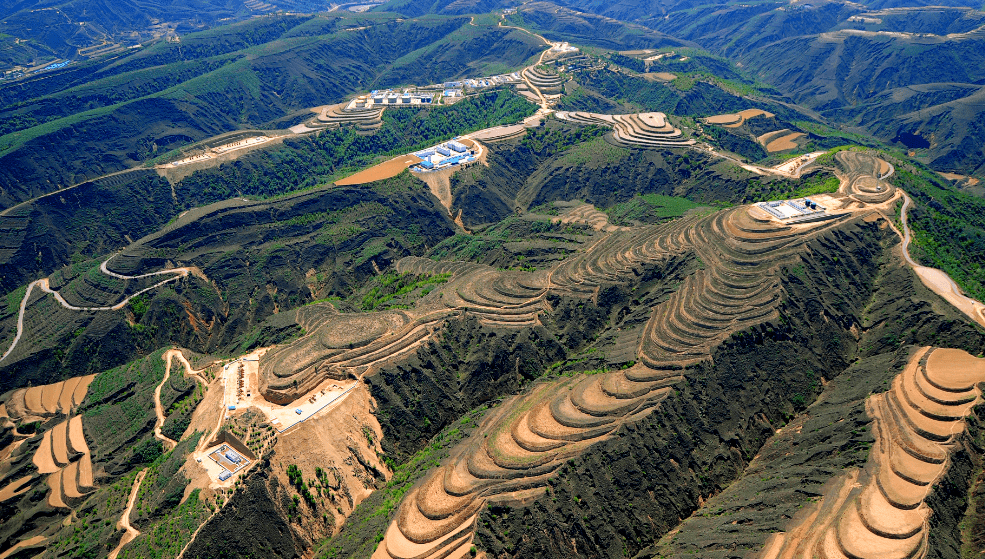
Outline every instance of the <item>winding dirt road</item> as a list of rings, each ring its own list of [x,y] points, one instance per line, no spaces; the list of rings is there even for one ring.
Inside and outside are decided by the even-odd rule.
[[[139,471],[136,477],[129,497],[128,504],[117,524],[117,528],[121,529],[125,529],[127,533],[122,537],[117,547],[109,554],[108,559],[116,559],[123,547],[139,536],[140,532],[130,524],[129,517],[138,495],[140,485],[143,480],[146,473],[146,469]]]
[[[100,265],[100,271],[109,276],[126,280],[132,280],[167,274],[175,274],[175,275],[126,297],[115,305],[100,307],[78,307],[70,304],[61,296],[59,292],[51,289],[47,277],[37,280],[29,284],[20,305],[17,323],[17,331],[11,344],[0,358],[0,363],[11,353],[21,339],[23,332],[23,321],[27,304],[35,287],[53,296],[63,308],[74,311],[112,311],[124,308],[133,298],[171,282],[195,273],[202,274],[195,269],[184,267],[170,269],[133,276],[127,276],[110,271],[107,267],[108,262],[116,255],[114,254]]]
[[[117,524],[117,528],[125,529],[127,533],[122,537],[120,543],[109,555],[109,559],[116,559],[123,547],[135,539],[141,533],[130,524],[129,518],[138,495],[140,486],[147,472],[146,468],[138,473],[134,481],[129,498],[128,504]],[[165,418],[160,400],[160,393],[163,385],[169,380],[173,355],[178,354],[187,366],[187,362],[177,350],[169,350],[161,357],[166,361],[165,376],[155,389],[154,398],[157,419],[154,429],[154,436],[161,441],[167,451],[173,450],[177,442],[167,437],[160,432]]]
[[[924,284],[978,324],[985,328],[985,305],[964,295],[958,286],[946,273],[941,270],[920,265],[910,256],[908,248],[911,240],[911,232],[909,228],[907,211],[912,202],[909,196],[903,191],[904,203],[901,209],[901,218],[903,229],[902,253],[906,261],[914,270]]]
[[[166,364],[165,371],[165,375],[161,383],[156,387],[154,395],[154,401],[157,419],[154,429],[154,436],[160,440],[167,450],[172,450],[177,444],[177,442],[164,435],[161,431],[165,418],[163,407],[160,400],[160,394],[164,384],[169,380],[171,371],[172,359],[171,357],[175,350],[170,350],[162,356]]]

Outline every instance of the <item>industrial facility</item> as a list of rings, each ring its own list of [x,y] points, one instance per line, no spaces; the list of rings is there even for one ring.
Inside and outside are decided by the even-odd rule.
[[[225,481],[237,472],[249,465],[250,461],[227,444],[223,444],[221,447],[210,453],[209,457],[223,469],[218,476],[218,481]]]
[[[461,142],[453,140],[413,153],[422,161],[411,169],[417,171],[433,171],[471,163],[476,160],[476,152]]]
[[[809,198],[804,198],[800,199],[758,203],[757,206],[782,222],[790,223],[794,222],[811,221],[825,216],[826,208],[818,204]]]
[[[394,107],[409,106],[430,105],[434,103],[436,95],[432,92],[420,92],[408,89],[401,91],[397,91],[390,89],[385,90],[375,90],[366,95],[359,96],[351,101],[345,108],[345,110],[351,110],[370,109],[380,107]]]

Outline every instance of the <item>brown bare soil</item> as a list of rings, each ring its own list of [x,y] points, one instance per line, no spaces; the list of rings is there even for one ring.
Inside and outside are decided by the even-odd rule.
[[[68,414],[74,407],[74,401],[73,399],[74,393],[79,384],[82,380],[82,377],[74,377],[63,382],[59,398],[58,405],[61,412]]]
[[[417,173],[414,175],[428,185],[430,191],[449,212],[451,211],[452,199],[450,180],[451,176],[459,169],[456,168],[448,168],[439,170]]]
[[[71,451],[75,453],[88,454],[89,450],[84,436],[82,420],[82,416],[74,416],[69,422],[69,439]]]
[[[721,124],[729,128],[736,128],[742,125],[747,120],[761,116],[768,118],[772,118],[774,115],[766,111],[759,109],[747,109],[734,114],[712,116],[705,120],[711,124]],[[732,119],[728,122],[715,122],[709,119],[716,119],[721,117],[723,120],[727,118]]]
[[[52,433],[51,438],[52,454],[56,464],[63,466],[67,465],[69,461],[68,454],[69,454],[68,443],[68,421],[63,421],[52,428],[50,432]]]
[[[88,452],[79,459],[79,479],[78,484],[81,490],[86,491],[92,490],[95,486],[94,484],[92,467],[91,456]]]
[[[488,143],[500,141],[519,137],[525,134],[526,128],[525,124],[517,124],[490,128],[469,134],[477,140],[481,140]]]
[[[43,386],[39,386],[35,387],[27,388],[25,395],[25,407],[27,412],[39,415],[43,415],[46,413],[42,403]]]
[[[73,403],[77,406],[83,402],[89,386],[96,375],[89,375],[82,378],[76,388],[73,395]]]
[[[766,146],[767,151],[771,153],[775,152],[788,150],[797,148],[798,144],[794,140],[806,135],[799,132],[795,132],[771,141]]]
[[[57,508],[69,508],[65,502],[63,496],[62,477],[64,470],[60,469],[47,476],[47,483],[50,490],[47,502],[50,506]]]
[[[693,216],[636,231],[632,234],[611,233],[583,252],[563,261],[548,273],[518,275],[510,282],[504,273],[473,266],[442,287],[442,301],[447,305],[466,304],[471,312],[487,313],[491,324],[519,324],[541,295],[533,287],[545,284],[550,291],[591,298],[601,283],[623,275],[639,263],[693,249],[706,267],[688,276],[678,290],[653,310],[635,349],[636,364],[628,369],[546,382],[540,388],[503,404],[471,437],[452,452],[452,458],[405,499],[381,546],[387,553],[399,555],[441,556],[454,551],[472,536],[471,518],[488,503],[508,500],[532,488],[543,487],[561,465],[588,446],[604,440],[627,422],[659,407],[686,370],[708,362],[713,349],[734,332],[777,317],[778,287],[766,271],[778,260],[797,253],[803,243],[837,224],[837,220],[799,225],[797,229],[750,215],[750,208],[742,207],[705,216]],[[398,263],[398,270],[419,273],[440,273],[447,264],[409,257]],[[587,208],[575,217],[592,221]]]
[[[736,113],[746,120],[760,116],[768,118],[772,118],[774,116],[772,113],[759,109],[746,109]]]
[[[782,129],[780,130],[776,130],[765,133],[757,137],[757,142],[765,147],[771,142],[776,139],[780,137],[790,133],[789,129]]]
[[[19,542],[4,552],[0,554],[0,559],[5,559],[9,557],[20,550],[39,546],[47,539],[43,536],[38,535]]]
[[[50,430],[44,433],[41,443],[35,453],[33,458],[33,462],[41,474],[47,474],[55,472],[59,469],[52,454],[52,434]]]
[[[83,493],[79,490],[78,481],[80,461],[75,461],[64,468],[62,475],[63,493],[67,498],[74,499],[82,497]]]
[[[705,121],[710,124],[721,124],[719,125],[740,123],[743,119],[740,115],[736,114],[723,114],[721,115],[717,115],[705,118]]]
[[[409,167],[422,161],[421,159],[411,154],[397,157],[369,168],[337,181],[334,183],[338,186],[358,185],[394,177]]]
[[[54,414],[59,412],[59,398],[64,382],[46,385],[42,386],[42,396],[41,398],[42,406],[47,414]]]
[[[975,186],[979,184],[980,180],[977,178],[969,176],[952,173],[944,172],[939,172],[940,175],[945,178],[952,181],[967,181],[967,184],[971,186]]]
[[[18,479],[12,482],[0,489],[0,503],[14,497],[22,494],[28,491],[33,486],[25,485],[29,480],[30,482],[32,476],[28,475]]]
[[[667,72],[650,72],[643,74],[644,78],[650,81],[661,81],[666,82],[673,81],[677,77],[675,74]]]

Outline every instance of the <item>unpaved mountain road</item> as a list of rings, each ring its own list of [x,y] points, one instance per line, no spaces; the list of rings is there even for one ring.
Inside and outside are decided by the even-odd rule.
[[[115,278],[127,280],[132,280],[167,274],[175,275],[126,297],[119,302],[111,306],[97,307],[80,307],[69,304],[58,291],[52,290],[47,277],[37,280],[29,284],[20,305],[17,322],[17,331],[11,344],[0,358],[1,364],[14,349],[23,335],[23,322],[27,304],[35,287],[53,296],[63,308],[74,311],[110,311],[122,309],[135,297],[159,287],[167,283],[178,280],[191,274],[202,276],[201,272],[195,268],[183,267],[169,269],[132,276],[123,275],[112,271],[106,267],[115,254],[99,265],[101,272]]]
[[[914,270],[924,284],[978,324],[985,328],[985,304],[970,298],[963,294],[957,284],[944,272],[938,269],[920,265],[909,255],[909,245],[911,241],[911,233],[908,223],[907,210],[912,203],[909,196],[904,192],[904,201],[901,211],[902,232],[903,240],[901,247],[904,259]]]

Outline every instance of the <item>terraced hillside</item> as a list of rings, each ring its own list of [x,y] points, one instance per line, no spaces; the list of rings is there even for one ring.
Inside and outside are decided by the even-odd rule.
[[[567,0],[556,4],[538,2],[525,5],[520,14],[528,24],[560,34],[580,35],[584,43],[612,49],[611,37],[620,35],[639,36],[641,30],[669,35],[684,44],[696,44],[729,60],[723,66],[740,65],[777,92],[839,125],[859,126],[880,139],[912,152],[936,169],[964,174],[979,172],[983,161],[981,119],[981,63],[979,46],[984,37],[981,7],[964,1],[939,7],[895,2],[874,2],[852,5],[834,3],[791,10],[784,6],[765,7],[745,4],[710,5],[699,8],[687,3],[653,2],[626,4]],[[673,57],[650,64],[649,72],[695,72],[685,66],[690,61]],[[598,19],[614,28],[605,33],[586,33]],[[648,45],[627,45],[621,48],[660,48],[656,40]],[[728,80],[735,77],[713,71]],[[681,114],[665,106],[658,109]]]
[[[344,126],[354,126],[359,134],[365,135],[377,131],[382,125],[383,108],[355,109],[346,109],[347,103],[343,103],[322,108],[317,117],[304,123],[305,127],[310,129],[337,128]]]
[[[655,148],[678,147],[694,145],[696,141],[682,136],[681,130],[669,123],[665,115],[659,112],[621,115],[605,115],[592,113],[574,112],[561,112],[555,113],[557,118],[585,125],[613,126],[613,140],[619,145],[630,147]]]
[[[837,226],[839,219],[800,227],[780,227],[746,207],[695,220],[682,220],[626,238],[615,232],[588,252],[542,275],[542,282],[515,280],[517,285],[591,298],[604,283],[621,280],[632,268],[692,251],[705,267],[694,272],[667,301],[657,307],[638,337],[636,353],[637,364],[625,370],[555,383],[517,399],[487,423],[482,439],[477,437],[405,499],[376,556],[405,557],[461,555],[471,546],[475,516],[488,500],[503,496],[520,499],[518,492],[541,489],[557,470],[589,445],[614,433],[619,427],[649,414],[687,374],[688,370],[708,360],[713,349],[734,333],[776,318],[781,294],[768,269],[779,270],[807,241]],[[499,297],[487,296],[484,301],[467,298],[470,312],[495,314],[495,308],[512,317],[538,296],[526,298],[509,283],[489,277],[475,281],[480,285],[500,284]],[[402,266],[421,265],[416,260]]]
[[[575,491],[572,466],[626,442],[628,432],[656,436],[653,418],[675,413],[709,413],[691,408],[709,403],[697,379],[711,379],[740,365],[734,352],[764,344],[780,343],[779,361],[800,359],[812,336],[775,337],[793,322],[809,329],[805,312],[815,313],[849,295],[825,295],[822,303],[809,290],[833,288],[815,283],[813,254],[820,250],[851,267],[876,265],[867,274],[879,273],[873,252],[885,254],[893,244],[859,246],[867,236],[887,233],[887,220],[878,211],[889,211],[893,204],[886,198],[859,200],[874,190],[858,179],[865,173],[884,191],[898,198],[891,185],[874,178],[885,162],[858,154],[841,156],[843,166],[855,173],[838,195],[819,198],[830,211],[826,219],[783,225],[755,207],[741,207],[646,228],[610,231],[581,252],[544,271],[509,273],[467,263],[444,263],[415,258],[400,260],[397,270],[425,277],[449,276],[411,309],[365,317],[323,310],[325,325],[272,355],[260,371],[283,385],[288,384],[274,371],[289,371],[292,356],[315,360],[319,354],[333,364],[320,372],[309,366],[298,382],[311,386],[325,378],[359,377],[374,380],[389,423],[395,410],[387,385],[396,381],[389,371],[400,371],[400,378],[415,378],[433,369],[428,356],[416,361],[406,352],[418,346],[417,355],[430,355],[445,333],[463,312],[496,331],[556,325],[553,308],[567,297],[597,305],[615,296],[611,288],[667,273],[664,295],[653,300],[653,312],[626,309],[626,322],[615,321],[593,346],[605,355],[588,360],[602,369],[586,376],[547,378],[487,414],[477,431],[454,449],[440,467],[425,474],[404,497],[374,554],[379,557],[465,556],[474,545],[500,556],[563,556],[565,538],[559,534],[539,543],[524,536],[569,506],[544,503],[559,492]],[[788,399],[803,402],[818,391],[815,373],[768,382],[780,401],[752,406],[766,417],[777,417],[772,405],[791,410]],[[713,468],[718,484],[737,474],[764,438],[756,425],[735,426],[742,453]],[[805,351],[846,361],[858,339],[844,330],[857,318],[845,318],[825,344]],[[325,545],[335,553],[362,555],[367,549],[348,542],[367,535],[356,526]],[[712,444],[695,442],[674,459],[693,465],[723,451]],[[531,505],[538,502],[533,524],[512,535],[518,525],[498,512]],[[687,500],[674,506],[685,516],[701,501],[689,488]],[[629,515],[610,528],[593,527],[589,530],[640,530]],[[867,281],[848,280],[860,302],[871,292]],[[832,379],[840,370],[811,359],[811,367]],[[576,536],[577,546],[601,551],[607,546]],[[663,496],[645,506],[653,515],[673,497]],[[658,514],[662,526],[674,526],[666,511]],[[692,394],[696,401],[680,400],[678,394]],[[427,317],[438,319],[429,326],[421,322]],[[590,506],[605,506],[593,496]],[[713,490],[702,481],[700,492]],[[339,336],[348,331],[360,338]]]
[[[768,541],[761,557],[772,558],[784,556],[837,558],[850,557],[921,556],[927,553],[931,526],[928,521],[933,512],[925,501],[947,473],[956,442],[962,438],[966,418],[980,401],[978,383],[985,379],[985,361],[955,349],[922,348],[910,360],[903,372],[895,377],[889,391],[870,397],[866,403],[867,414],[875,420],[873,431],[875,440],[867,464],[860,470],[852,471],[832,481],[826,490],[823,503],[808,512],[803,521]]]
[[[158,288],[161,278],[146,274],[178,262],[203,274],[182,280],[219,290],[223,307],[208,323],[192,321],[203,335],[244,340],[237,346],[247,351],[290,330],[297,338],[240,360],[254,369],[239,373],[229,434],[224,436],[227,372],[211,382],[188,367],[191,388],[201,381],[204,395],[155,371],[145,380],[174,421],[162,416],[133,425],[140,437],[163,437],[170,469],[186,463],[186,475],[205,498],[180,509],[145,492],[134,493],[140,506],[131,518],[142,534],[158,520],[147,507],[160,507],[167,523],[185,511],[195,520],[181,526],[183,543],[202,525],[190,549],[209,556],[221,533],[238,530],[246,519],[229,510],[194,461],[214,445],[246,437],[243,448],[263,448],[240,478],[244,493],[274,518],[300,523],[289,548],[313,550],[353,513],[355,536],[325,544],[359,545],[379,534],[378,557],[467,555],[473,545],[501,554],[562,555],[562,536],[523,545],[500,507],[541,502],[556,491],[577,491],[556,513],[584,497],[572,465],[600,459],[613,445],[630,444],[654,460],[666,434],[654,419],[674,417],[675,430],[690,422],[701,433],[714,431],[708,415],[716,386],[737,370],[751,375],[742,397],[722,409],[732,432],[707,439],[690,432],[673,445],[675,462],[697,472],[711,467],[715,484],[661,469],[672,493],[687,496],[668,509],[665,497],[639,501],[664,531],[673,526],[666,513],[688,516],[717,486],[737,479],[776,421],[801,408],[821,390],[816,374],[830,380],[846,367],[861,342],[856,331],[875,279],[889,266],[896,237],[887,219],[902,194],[884,179],[894,167],[870,154],[842,151],[833,158],[843,178],[840,192],[812,197],[826,212],[784,222],[757,206],[739,206],[651,224],[610,225],[608,213],[570,203],[542,208],[548,214],[527,216],[529,229],[572,236],[552,257],[510,270],[469,262],[444,261],[408,255],[427,253],[396,232],[383,240],[358,230],[380,217],[435,244],[457,231],[444,210],[408,173],[376,184],[297,194],[268,201],[234,200],[188,212],[156,234],[141,239],[107,262],[48,280],[62,298],[45,297],[64,309],[117,306],[119,299]],[[65,511],[133,483],[177,491],[149,465],[145,477],[129,478],[143,458],[111,455],[128,433],[99,433],[85,448],[72,442],[72,421],[56,418],[31,440],[30,457],[51,495],[44,506]],[[357,504],[383,486],[393,467],[377,458],[412,454],[424,440],[476,405],[519,392],[491,410],[439,467],[421,471],[418,483],[374,521],[378,532],[365,532]],[[361,464],[351,475],[339,473],[325,502],[311,497],[303,514],[277,503],[316,484],[299,484],[283,458],[303,450],[342,405],[358,419],[349,427],[369,445],[325,450],[324,459]],[[315,270],[326,258],[355,270],[347,296],[279,313],[327,288],[313,272],[295,289],[290,278],[253,277],[251,287],[233,284],[245,276],[229,265],[232,253],[245,262],[310,259]],[[57,410],[61,398],[28,389],[5,398],[6,409]],[[244,307],[258,314],[258,299],[282,318],[244,325]],[[132,556],[155,548],[154,537],[138,536],[121,548]],[[600,530],[643,530],[629,515]],[[253,545],[266,545],[277,539],[274,528],[249,535]],[[288,433],[271,441],[254,415]],[[444,230],[414,230],[411,225],[440,218]],[[781,376],[755,376],[750,369],[792,368]],[[577,547],[602,550],[606,547],[576,535]],[[19,473],[8,493],[26,499]],[[569,128],[582,136],[598,129],[588,122]],[[363,239],[349,251],[342,233]],[[97,402],[112,398],[112,389],[102,385]],[[811,372],[795,366],[806,353]],[[458,403],[438,407],[436,402],[458,397]],[[749,400],[767,386],[771,396]],[[629,546],[641,550],[654,536]],[[212,518],[205,509],[227,511]],[[33,537],[37,527],[19,532]]]
[[[549,97],[558,96],[562,91],[562,86],[564,82],[564,78],[557,73],[545,67],[534,66],[526,68],[522,71],[521,75],[527,85],[535,94],[539,93]]]

